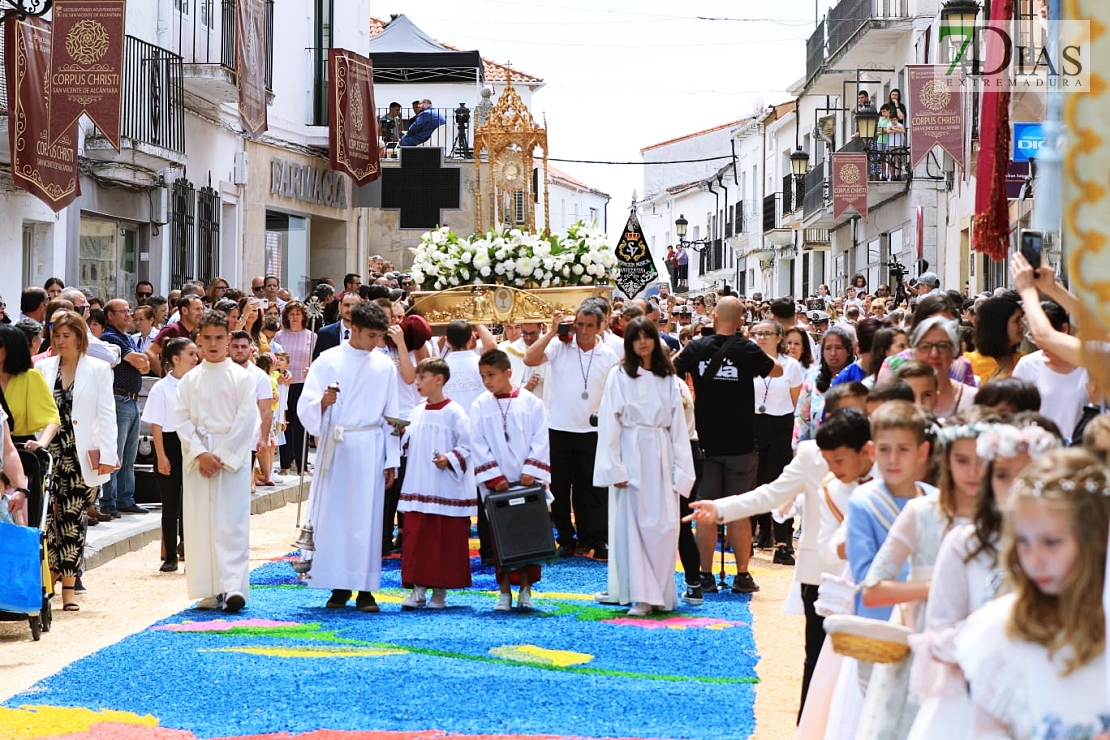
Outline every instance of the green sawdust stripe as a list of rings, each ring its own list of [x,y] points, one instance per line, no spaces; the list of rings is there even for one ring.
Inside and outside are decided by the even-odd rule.
[[[559,666],[510,660],[481,655],[474,655],[434,649],[407,646],[385,643],[367,642],[363,645],[385,649],[402,649],[411,653],[435,657],[474,661],[511,666],[522,666],[545,670],[564,672],[585,675],[676,682],[694,682],[712,684],[753,684],[761,682],[757,677],[712,677],[680,676],[669,674],[654,674],[615,670],[574,666]]]

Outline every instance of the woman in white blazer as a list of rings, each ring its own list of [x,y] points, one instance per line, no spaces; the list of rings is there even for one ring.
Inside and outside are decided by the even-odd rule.
[[[54,355],[39,362],[36,368],[42,373],[58,407],[61,423],[55,435],[40,440],[54,458],[54,504],[49,515],[48,546],[52,573],[62,581],[63,609],[76,612],[80,608],[75,600],[74,585],[84,548],[86,527],[83,518],[87,508],[95,503],[98,488],[118,466],[116,422],[112,371],[106,362],[87,356],[88,332],[84,319],[74,311],[66,311],[53,316],[51,339]]]

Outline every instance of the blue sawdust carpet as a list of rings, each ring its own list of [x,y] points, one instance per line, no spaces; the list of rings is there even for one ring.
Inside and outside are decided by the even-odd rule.
[[[378,615],[322,608],[330,592],[309,589],[296,581],[290,563],[279,559],[254,570],[249,606],[237,616],[189,609],[76,663],[1,705],[0,728],[23,727],[18,737],[115,738],[248,738],[310,734],[313,740],[370,738],[479,737],[749,738],[753,730],[757,655],[751,629],[750,596],[710,595],[704,604],[646,618],[627,618],[623,608],[597,605],[592,594],[605,587],[605,565],[583,558],[564,559],[546,568],[534,591],[535,611],[494,612],[496,586],[492,569],[473,560],[474,586],[465,592],[450,592],[446,611],[401,612],[400,559],[386,560]]]

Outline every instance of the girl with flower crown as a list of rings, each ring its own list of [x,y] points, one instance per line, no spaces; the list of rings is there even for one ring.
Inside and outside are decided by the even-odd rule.
[[[986,414],[980,409],[971,409],[959,414],[951,425],[938,431],[939,457],[942,471],[938,496],[917,498],[910,501],[897,517],[863,581],[863,604],[868,607],[901,606],[903,625],[918,630],[924,628],[924,614],[933,568],[942,539],[952,527],[970,523],[973,517],[981,468],[974,436],[970,431]],[[857,738],[906,738],[918,710],[918,701],[905,701],[910,676],[911,656],[895,664],[876,665],[872,672]],[[906,580],[898,580],[907,561],[911,570]],[[901,707],[893,713],[889,707]]]
[[[1110,526],[1110,473],[1100,460],[1083,449],[1054,450],[1036,457],[1017,479],[1006,507],[1004,569],[1014,590],[971,615],[957,639],[956,656],[969,682],[974,715],[972,736],[978,739],[1052,740],[1058,738],[1110,739],[1110,710],[1105,659],[1106,626],[1102,596],[1107,554],[1107,533]]]
[[[998,417],[986,417],[972,423],[954,425],[941,430],[940,438],[945,444],[946,470],[941,484],[966,489],[975,477],[978,481],[973,504],[974,524],[956,524],[942,541],[935,562],[924,617],[924,632],[909,639],[915,653],[909,688],[911,696],[921,705],[909,735],[909,740],[961,740],[971,737],[971,710],[966,683],[953,654],[955,637],[967,617],[996,596],[1002,579],[997,565],[1002,516],[999,509],[1006,503],[1018,474],[1028,465],[1032,457],[1062,446],[1054,424],[1037,414],[1025,413],[1004,424]]]

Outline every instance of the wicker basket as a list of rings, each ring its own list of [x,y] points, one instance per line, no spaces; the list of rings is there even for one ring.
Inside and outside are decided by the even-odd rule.
[[[902,660],[910,651],[910,647],[906,644],[841,632],[829,634],[835,652],[862,662],[881,663],[896,663]]]

